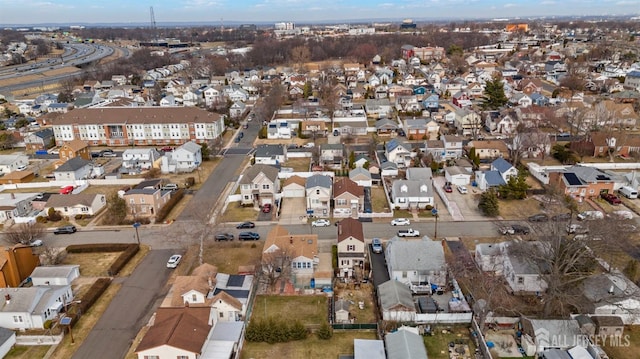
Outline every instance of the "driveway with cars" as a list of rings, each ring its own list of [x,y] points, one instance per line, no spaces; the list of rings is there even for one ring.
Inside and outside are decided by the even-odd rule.
[[[90,358],[95,359],[101,359],[124,358],[131,344],[131,340],[148,321],[154,311],[166,294],[165,284],[173,270],[166,268],[167,261],[171,255],[176,254],[175,250],[151,250],[130,276],[122,281],[122,286],[94,327],[78,349],[73,358],[78,359]]]

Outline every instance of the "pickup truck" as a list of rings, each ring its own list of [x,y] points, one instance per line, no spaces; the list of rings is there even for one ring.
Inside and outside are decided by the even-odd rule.
[[[400,237],[419,237],[420,235],[419,230],[407,229],[405,230],[400,230],[397,232],[397,236]]]

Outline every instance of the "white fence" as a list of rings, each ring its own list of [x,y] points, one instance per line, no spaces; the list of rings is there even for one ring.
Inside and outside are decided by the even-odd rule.
[[[45,345],[55,345],[60,343],[63,338],[63,334],[57,335],[16,335],[16,345],[34,346]]]
[[[473,313],[470,312],[466,313],[432,313],[416,314],[415,321],[420,324],[424,323],[433,324],[470,324],[472,320]]]
[[[302,151],[290,152],[288,151],[286,155],[287,159],[292,158],[310,158],[312,157],[312,153],[311,150],[309,151]]]
[[[132,179],[96,179],[73,181],[55,181],[39,182],[21,183],[0,185],[0,191],[4,190],[23,189],[50,188],[60,188],[65,186],[84,187],[89,185],[102,186],[125,185],[136,185],[145,180],[141,178],[134,178]]]
[[[640,163],[636,162],[631,163],[578,163],[577,165],[585,167],[590,167],[597,168],[603,170],[611,170],[634,169],[640,169]]]

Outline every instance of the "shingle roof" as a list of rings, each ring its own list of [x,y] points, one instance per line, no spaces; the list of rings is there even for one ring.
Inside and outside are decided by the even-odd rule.
[[[218,301],[222,301],[230,305],[234,308],[238,310],[242,310],[242,304],[240,301],[224,291],[220,291],[220,292],[213,296],[210,301],[212,305],[216,303]]]
[[[206,297],[208,293],[212,290],[216,283],[214,277],[209,278],[205,276],[190,275],[192,276],[177,276],[173,284],[171,305],[175,307],[181,307],[185,305],[184,302],[183,295],[191,290],[195,290],[201,293]],[[208,284],[211,279],[211,285]]]
[[[502,174],[506,172],[511,169],[513,165],[502,158],[497,158],[499,159],[494,160],[491,164],[492,169],[494,169],[498,171]]]
[[[103,196],[99,194],[80,193],[78,194],[68,194],[64,195],[60,194],[52,194],[46,204],[46,207],[52,207],[56,208],[63,207],[71,207],[77,205],[81,205],[91,207],[94,200],[97,196]]]
[[[362,223],[356,219],[350,218],[345,218],[339,222],[338,229],[338,243],[350,237],[352,237],[363,242],[364,242],[364,237]]]
[[[207,307],[183,307],[181,308],[157,308],[155,322],[149,329],[137,348],[138,352],[166,345],[185,350],[190,352],[199,354],[205,342],[212,326],[208,324],[211,308]]]
[[[279,225],[275,225],[267,235],[264,247],[263,254],[268,254],[267,250],[278,248],[285,251],[289,252],[293,258],[303,256],[309,259],[313,259],[318,253],[318,239],[316,234],[290,234],[287,229]]]
[[[56,277],[60,278],[64,277],[68,277],[69,274],[73,272],[75,268],[79,268],[79,265],[58,265],[54,266],[39,266],[34,269],[30,276],[30,277],[35,278],[47,278]]]
[[[82,158],[83,157],[73,157],[60,166],[52,172],[73,172],[90,164],[91,162]]]
[[[214,122],[220,119],[220,115],[195,107],[104,107],[100,108],[77,108],[59,117],[56,121],[56,125],[87,124],[130,124],[163,123]]]
[[[246,170],[240,182],[242,184],[250,184],[261,172],[274,183],[277,179],[278,173],[279,172],[277,168],[273,166],[260,164],[255,164]]]
[[[201,148],[201,146],[192,141],[189,141],[180,146],[177,150],[179,149],[183,149],[189,152],[193,153],[197,153]]]
[[[412,294],[410,288],[406,285],[395,280],[390,280],[384,283],[383,283],[378,286],[378,292],[382,309],[387,310],[392,309],[398,306],[403,306],[409,309],[413,309],[415,312],[415,305],[412,298]]]
[[[284,150],[282,145],[274,145],[265,144],[257,146],[255,153],[255,157],[265,157],[280,156],[284,155]]]
[[[485,180],[490,187],[505,185],[506,184],[504,180],[498,171],[486,171],[484,172],[485,178]]]
[[[404,330],[399,330],[395,332],[385,335],[385,340],[387,351],[387,359],[427,359],[427,353],[422,337],[417,334]]]
[[[316,187],[321,187],[330,189],[332,185],[332,180],[330,176],[320,175],[321,174],[317,174],[311,176],[307,178],[305,186],[306,189],[310,189]]]
[[[348,178],[342,177],[334,183],[334,188],[333,192],[334,194],[334,198],[343,194],[344,193],[349,193],[359,197],[364,195],[364,188],[360,186],[350,179]]]
[[[79,139],[74,139],[74,140],[67,142],[63,145],[68,147],[75,152],[76,152],[89,146],[86,142]]]
[[[292,184],[297,184],[303,187],[304,187],[306,183],[306,179],[302,177],[295,175],[286,179],[283,184],[283,187],[285,187]]]
[[[407,240],[395,237],[388,243],[387,256],[387,260],[389,267],[396,271],[440,271],[444,269],[446,265],[443,248],[441,242],[437,241],[433,241],[427,237],[420,240]]]

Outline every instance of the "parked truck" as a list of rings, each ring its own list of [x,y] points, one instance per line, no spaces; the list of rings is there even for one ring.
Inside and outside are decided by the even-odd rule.
[[[400,237],[419,237],[420,235],[420,234],[418,230],[410,229],[406,229],[404,230],[400,230],[397,232],[397,236]]]

